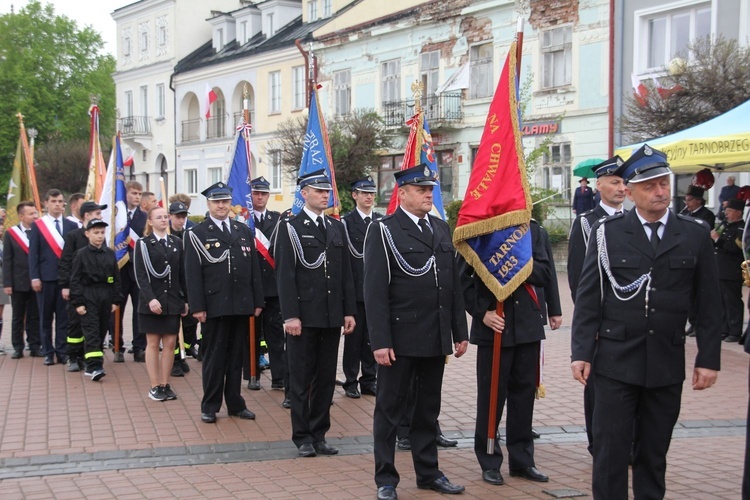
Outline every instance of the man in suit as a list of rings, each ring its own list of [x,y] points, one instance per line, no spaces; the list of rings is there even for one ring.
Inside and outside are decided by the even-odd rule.
[[[257,246],[265,299],[265,306],[263,311],[256,321],[256,353],[260,353],[260,343],[263,338],[269,350],[271,378],[271,388],[275,390],[285,390],[285,397],[282,406],[289,407],[288,396],[288,364],[285,349],[286,340],[283,328],[275,270],[275,262],[272,256],[271,241],[275,240],[274,233],[278,226],[280,213],[266,209],[270,194],[270,183],[262,176],[251,180],[252,200],[252,215],[255,225]],[[246,379],[250,380],[250,364],[249,350],[245,354],[244,370]],[[255,390],[260,390],[260,380],[255,381],[249,380],[248,389]]]
[[[725,219],[718,230],[712,230],[710,234],[714,242],[715,251],[723,308],[723,317],[721,329],[721,335],[725,342],[731,343],[738,342],[742,334],[742,329],[744,308],[742,296],[742,285],[743,281],[741,265],[744,260],[744,255],[742,247],[744,223],[742,219],[745,206],[744,201],[735,198],[728,200],[725,209]]]
[[[626,196],[626,188],[622,176],[621,168],[624,162],[619,156],[615,156],[593,167],[597,179],[596,183],[597,191],[602,196],[599,204],[593,209],[578,216],[573,223],[569,237],[567,269],[569,285],[574,303],[586,253],[586,249],[590,238],[591,228],[598,220],[624,211],[622,204]],[[584,388],[584,414],[588,443],[588,452],[593,453],[593,428],[592,419],[595,400],[593,388],[593,378]]]
[[[574,214],[578,215],[582,214],[595,207],[594,194],[592,189],[588,185],[588,179],[584,177],[579,180],[580,187],[575,190],[572,207]]]
[[[25,329],[31,357],[41,357],[39,332],[40,324],[37,300],[36,296],[31,287],[31,280],[29,274],[29,249],[31,229],[34,223],[38,218],[38,212],[32,201],[25,201],[18,204],[17,211],[19,218],[19,224],[10,228],[5,232],[3,242],[3,284],[5,293],[10,296],[12,307],[12,332],[11,337],[14,351],[10,358],[17,359],[23,358],[24,342],[23,334]]]
[[[704,189],[691,185],[688,190],[684,198],[685,206],[680,214],[685,215],[704,220],[710,229],[715,228],[715,215],[709,209],[705,207]]]
[[[719,331],[721,308],[716,262],[709,233],[703,222],[671,213],[668,208],[671,199],[670,170],[664,154],[644,144],[622,167],[628,196],[636,208],[626,214],[612,216],[594,225],[577,294],[572,327],[572,372],[575,379],[586,385],[593,366],[596,403],[594,411],[593,495],[595,499],[626,499],[628,495],[628,464],[633,439],[634,451],[632,463],[633,491],[636,498],[663,498],[665,494],[666,456],[679,412],[685,369],[684,327],[693,296],[699,311],[696,330],[698,350],[692,380],[693,390],[701,390],[714,385],[718,374],[721,345]]]
[[[342,366],[345,378],[343,386],[347,397],[357,399],[362,394],[376,396],[376,364],[370,347],[364,302],[364,265],[363,261],[364,241],[370,223],[379,219],[383,216],[373,210],[376,188],[373,178],[369,175],[351,182],[351,193],[356,205],[355,209],[342,218],[347,231],[347,241],[351,259],[357,305],[356,326],[353,332],[345,338]],[[357,380],[361,368],[362,376]]]
[[[83,227],[83,218],[80,212],[80,207],[85,201],[86,196],[82,193],[74,193],[69,197],[68,202],[68,207],[71,214],[65,218],[75,223],[79,228]]]
[[[258,260],[253,237],[249,227],[239,222],[230,220],[232,188],[220,181],[201,192],[208,200],[209,217],[186,233],[184,237],[185,257],[189,308],[195,318],[202,323],[203,381],[204,394],[201,405],[201,421],[214,424],[224,396],[229,415],[250,420],[255,419],[255,414],[248,409],[241,394],[242,356],[247,347],[249,320],[251,313],[258,317],[264,304],[262,284]]]
[[[114,354],[114,362],[124,362],[123,322],[127,301],[129,296],[132,304],[132,324],[133,336],[132,349],[134,362],[145,362],[145,354],[146,342],[145,333],[139,331],[137,307],[139,290],[135,277],[133,262],[133,248],[132,244],[128,249],[129,260],[120,268],[123,300],[120,304],[120,323],[119,327],[120,335],[120,350]],[[131,230],[130,235],[135,241],[142,236],[148,215],[140,207],[143,190],[142,185],[136,181],[128,181],[126,185],[127,217],[128,223],[126,231]],[[114,314],[110,329],[111,334],[114,335]]]
[[[324,215],[332,189],[331,183],[324,170],[319,170],[298,178],[298,185],[305,204],[300,213],[279,224],[276,252],[276,272],[281,311],[287,338],[287,353],[289,362],[292,438],[302,457],[338,454],[338,449],[325,443],[325,435],[330,427],[330,408],[334,391],[339,342],[343,325],[345,334],[350,334],[355,327],[356,301],[350,261],[344,226],[341,222]]]
[[[727,205],[728,200],[736,198],[738,193],[739,193],[740,187],[735,184],[735,176],[728,176],[726,180],[726,185],[721,188],[719,196],[719,211],[717,214],[718,218],[723,221],[725,218],[725,213],[724,211]]]
[[[455,357],[465,354],[468,344],[468,335],[458,266],[454,261],[454,250],[448,225],[441,219],[428,215],[432,208],[433,188],[438,184],[434,172],[425,163],[395,173],[399,206],[393,214],[373,223],[369,229],[365,243],[364,297],[371,347],[378,366],[376,403],[373,418],[375,477],[378,499],[397,499],[396,488],[400,479],[394,461],[397,428],[413,379],[419,379],[409,437],[418,487],[451,494],[463,493],[465,487],[451,483],[439,469],[436,440],[445,358],[455,350]]]
[[[489,484],[502,485],[504,481],[500,472],[503,456],[496,434],[493,454],[487,454],[487,430],[491,395],[494,331],[502,331],[501,370],[498,389],[496,421],[493,428],[497,430],[507,398],[506,435],[510,474],[538,482],[547,482],[549,478],[535,467],[532,428],[533,410],[538,377],[541,342],[545,337],[544,331],[546,303],[543,307],[544,297],[537,294],[537,288],[544,289],[553,286],[552,274],[555,272],[546,249],[545,235],[533,219],[527,229],[531,232],[533,265],[532,275],[504,303],[504,317],[496,314],[497,300],[487,287],[462,258],[458,258],[461,267],[466,310],[472,315],[471,342],[477,345],[477,412],[474,442],[474,450],[482,471],[482,479]]]
[[[61,289],[58,284],[58,267],[64,244],[64,236],[79,227],[64,217],[65,201],[62,192],[56,189],[49,189],[44,197],[48,214],[39,219],[32,225],[29,240],[29,271],[32,288],[36,292],[39,306],[42,351],[45,357],[44,365],[55,365],[54,357],[56,353],[58,362],[65,364],[68,360],[66,353],[67,319],[66,305],[61,295]],[[55,335],[53,344],[52,328],[53,318],[55,323]]]

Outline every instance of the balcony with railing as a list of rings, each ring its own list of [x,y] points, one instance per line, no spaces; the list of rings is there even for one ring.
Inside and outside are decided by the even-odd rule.
[[[459,122],[463,119],[461,92],[450,93],[436,94],[425,96],[421,99],[421,105],[430,127],[433,128]],[[408,99],[399,101],[383,102],[381,112],[386,127],[400,127],[405,126],[405,121],[415,114],[415,99]]]
[[[213,139],[222,138],[226,136],[226,119],[223,113],[220,115],[215,117],[211,117],[207,119],[206,139]]]
[[[142,137],[151,137],[150,117],[146,116],[128,116],[130,117],[119,118],[117,124],[119,132],[120,131],[123,138]]]
[[[187,142],[198,141],[200,138],[200,129],[201,119],[199,118],[182,121],[181,142]]]

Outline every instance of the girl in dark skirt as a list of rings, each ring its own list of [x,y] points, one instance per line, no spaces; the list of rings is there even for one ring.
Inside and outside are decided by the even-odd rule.
[[[180,326],[180,317],[187,314],[182,240],[168,234],[169,218],[167,211],[161,207],[150,209],[143,239],[139,239],[135,247],[134,264],[136,279],[140,290],[138,307],[140,328],[146,333],[147,342],[146,353],[146,365],[150,380],[151,388],[148,395],[152,400],[163,401],[178,398],[169,385],[169,378],[173,364],[176,339]],[[163,354],[160,361],[160,343],[163,348]]]

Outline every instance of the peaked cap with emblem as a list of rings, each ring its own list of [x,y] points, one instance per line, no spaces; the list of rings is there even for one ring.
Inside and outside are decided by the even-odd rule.
[[[169,214],[174,214],[189,213],[187,206],[183,203],[178,201],[171,203],[169,207]]]
[[[639,183],[653,178],[665,176],[672,173],[668,163],[666,154],[645,144],[632,155],[622,166],[622,176],[626,183]]]
[[[259,192],[270,193],[270,182],[261,176],[250,181],[252,191]]]
[[[367,193],[376,193],[376,187],[373,178],[369,175],[367,176],[356,180],[351,183],[351,187],[352,191],[359,191]]]
[[[423,163],[422,164],[406,169],[394,173],[394,175],[396,182],[399,187],[406,185],[431,186],[435,186],[438,185],[438,180],[435,172],[431,170],[427,164]]]
[[[316,189],[330,191],[332,190],[331,180],[326,174],[324,169],[321,169],[307,174],[298,178],[297,184],[299,185],[300,189],[309,186]]]
[[[101,219],[92,219],[87,223],[86,230],[89,230],[95,227],[106,227],[110,224]]]
[[[218,182],[207,188],[201,193],[209,200],[213,201],[230,199],[231,201],[232,195],[232,188],[223,182]]]
[[[616,155],[615,156],[606,160],[592,168],[596,175],[597,179],[606,176],[616,176],[621,177],[622,173],[621,168],[625,161],[620,156]]]

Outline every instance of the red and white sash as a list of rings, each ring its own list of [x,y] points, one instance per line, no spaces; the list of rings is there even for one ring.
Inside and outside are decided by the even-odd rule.
[[[270,242],[264,234],[257,227],[255,231],[255,236],[256,248],[257,250],[271,266],[271,267],[275,269],[275,262],[269,251],[270,246]]]
[[[23,250],[27,255],[29,252],[29,240],[27,234],[18,226],[14,226],[10,228],[10,235]]]
[[[59,260],[60,256],[61,258],[64,241],[62,235],[57,230],[54,225],[54,219],[48,214],[35,222],[44,238]]]

